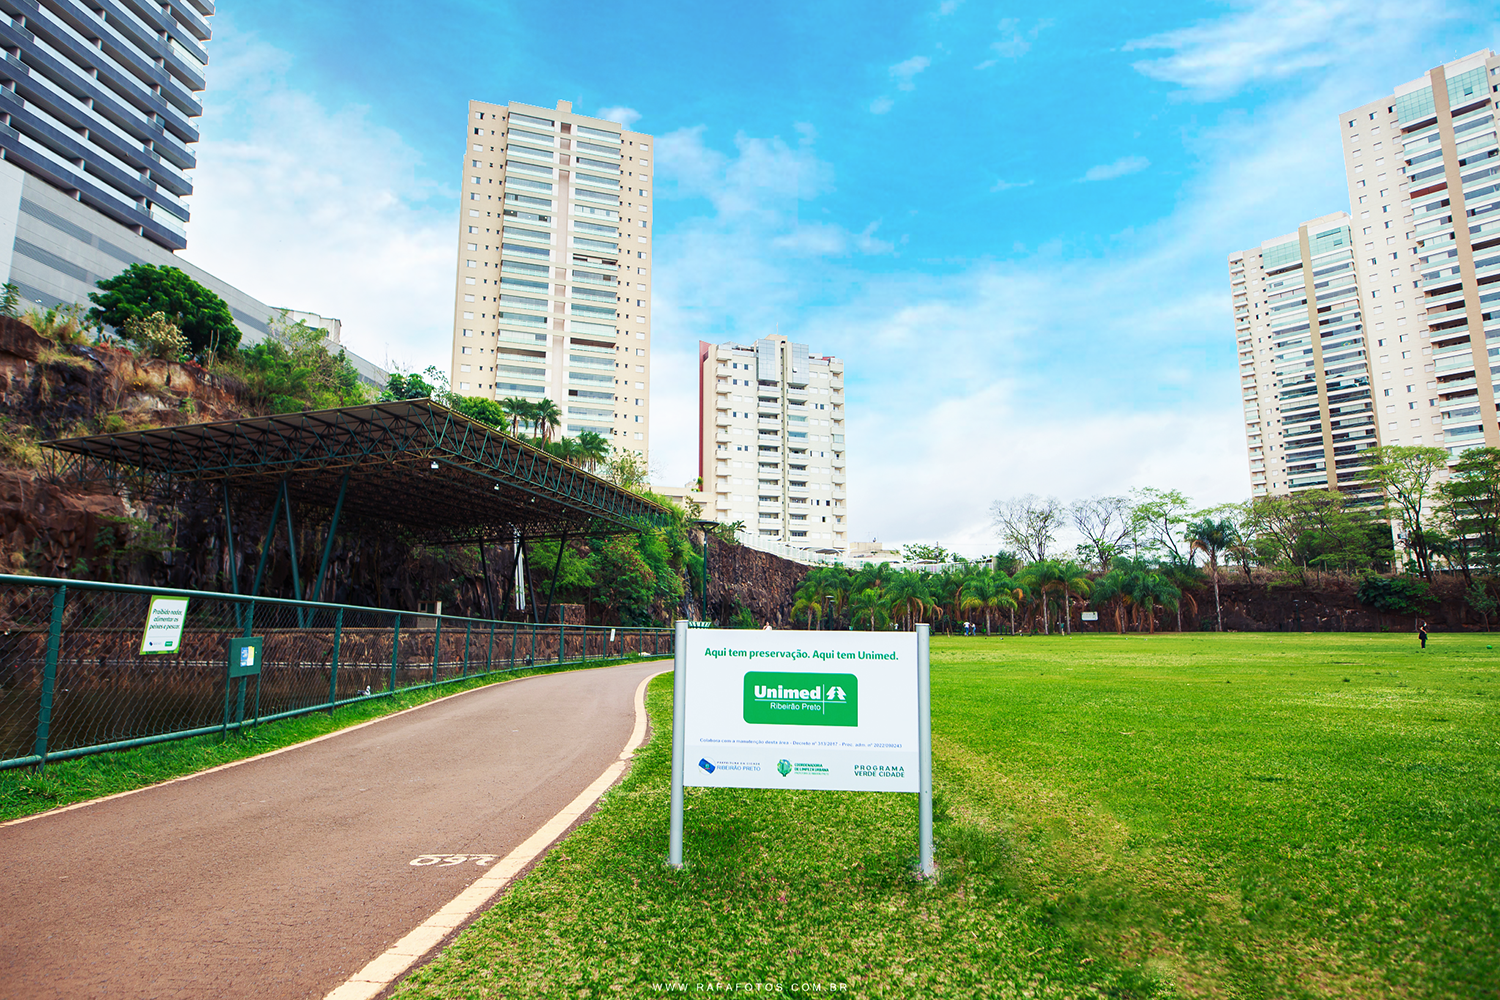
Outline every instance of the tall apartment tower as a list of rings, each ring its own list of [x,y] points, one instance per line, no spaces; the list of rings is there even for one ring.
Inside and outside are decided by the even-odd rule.
[[[1258,247],[1230,256],[1229,264],[1253,496],[1313,489],[1337,489],[1363,499],[1375,499],[1366,482],[1367,450],[1379,444],[1368,347],[1349,215],[1341,212],[1306,222],[1293,233],[1267,240]]]
[[[208,57],[204,45],[211,33],[205,19],[215,11],[211,0],[164,3],[147,0],[0,0],[0,41],[8,58],[0,61],[0,148],[6,161],[61,190],[80,203],[168,250],[183,249],[189,212],[184,200],[193,190],[185,172],[196,164],[191,147],[199,137],[193,121],[203,113],[197,95],[205,89]]]
[[[1374,374],[1383,444],[1444,446],[1453,462],[1470,446],[1500,447],[1496,408],[1500,370],[1500,151],[1497,147],[1495,106],[1500,86],[1500,59],[1489,50],[1456,59],[1396,88],[1392,94],[1339,116],[1361,281],[1372,326]]]
[[[505,105],[471,101],[466,126],[450,385],[458,393],[489,398],[552,399],[563,415],[562,432],[571,435],[590,430],[608,437],[617,447],[648,455],[649,435],[652,233],[652,136],[627,130],[617,123],[573,113],[567,100],[550,109],[516,103]]]
[[[700,342],[700,472],[703,492],[714,497],[706,514],[723,523],[742,521],[751,537],[839,554],[848,549],[848,524],[843,362],[837,358],[811,356],[807,345],[794,343],[779,335],[760,339],[750,346]]]

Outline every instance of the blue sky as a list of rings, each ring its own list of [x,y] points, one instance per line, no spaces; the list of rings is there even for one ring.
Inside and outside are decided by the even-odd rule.
[[[1031,492],[1070,499],[1150,485],[1182,489],[1206,506],[1248,495],[1225,267],[1226,256],[1347,205],[1336,116],[1449,59],[1500,43],[1491,8],[1432,0],[1048,5],[978,2],[510,4],[485,0],[389,0],[385,3],[220,0],[186,257],[265,300],[343,318],[347,343],[370,358],[419,369],[448,359],[466,101],[477,99],[610,112],[657,138],[652,460],[657,482],[679,485],[696,475],[696,341],[753,339],[776,330],[847,361],[851,520],[856,540],[942,541],[972,555],[997,548],[987,511],[992,501]]]

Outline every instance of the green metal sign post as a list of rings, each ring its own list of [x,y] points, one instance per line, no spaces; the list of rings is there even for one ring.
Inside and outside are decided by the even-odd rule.
[[[248,677],[257,677],[257,718],[259,701],[259,679],[261,675],[263,639],[259,637],[241,637],[228,639],[227,676],[225,696],[224,727],[226,734],[230,720],[230,683],[238,680],[234,723],[238,726],[243,726]]]

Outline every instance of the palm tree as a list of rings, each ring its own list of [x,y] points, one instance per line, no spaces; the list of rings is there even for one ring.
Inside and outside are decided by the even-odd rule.
[[[1118,634],[1123,634],[1124,628],[1122,611],[1124,603],[1128,599],[1127,584],[1129,572],[1120,566],[1117,561],[1116,565],[1108,572],[1093,581],[1090,603],[1097,609],[1113,603]]]
[[[908,630],[930,605],[931,596],[925,582],[919,574],[907,570],[898,574],[885,589],[885,598],[893,613],[899,611],[903,614]]]
[[[544,398],[533,405],[533,420],[538,429],[539,434],[544,445],[550,440],[552,431],[560,426],[562,414],[556,403],[550,399]]]
[[[1061,565],[1054,560],[1041,560],[1030,564],[1023,570],[1021,575],[1028,585],[1027,589],[1033,591],[1040,600],[1042,614],[1043,634],[1050,634],[1050,624],[1048,616],[1048,594],[1057,589],[1063,577]]]
[[[962,600],[963,610],[983,609],[986,621],[986,635],[991,635],[991,613],[993,609],[1007,608],[1014,612],[1017,602],[1011,582],[1008,577],[986,569],[973,574],[966,580]]]
[[[880,628],[888,623],[884,596],[880,590],[871,586],[854,592],[850,596],[849,604],[851,623],[857,629],[861,622],[867,622],[869,630]]]
[[[856,575],[852,588],[856,590],[873,589],[880,592],[888,585],[895,573],[888,561],[877,564],[866,563]]]
[[[584,430],[577,437],[580,450],[580,460],[586,469],[592,472],[608,457],[611,450],[611,444],[606,437],[592,430]]]
[[[1154,634],[1155,610],[1158,605],[1176,609],[1179,605],[1179,590],[1159,573],[1153,572],[1136,571],[1130,575],[1128,582],[1129,594],[1138,611],[1145,614],[1150,632]]]
[[[1090,592],[1091,584],[1085,570],[1077,564],[1071,561],[1059,563],[1058,570],[1058,577],[1053,586],[1062,592],[1065,621],[1065,633],[1071,633],[1071,605],[1070,598],[1072,594],[1086,595]]]
[[[519,436],[519,425],[524,421],[529,422],[533,405],[530,401],[520,397],[507,397],[501,401],[502,411],[510,418],[513,437]]]
[[[812,630],[814,621],[821,615],[823,603],[816,581],[809,577],[798,590],[796,594],[796,599],[791,612],[794,617],[804,613],[807,615],[808,629]]]
[[[581,465],[580,453],[581,449],[576,439],[564,437],[546,446],[547,451],[572,464]]]
[[[1190,524],[1186,531],[1186,537],[1193,550],[1204,550],[1209,562],[1214,586],[1216,613],[1216,631],[1223,631],[1217,562],[1218,555],[1236,545],[1240,538],[1232,521],[1225,517],[1217,520],[1204,516],[1200,521]]]

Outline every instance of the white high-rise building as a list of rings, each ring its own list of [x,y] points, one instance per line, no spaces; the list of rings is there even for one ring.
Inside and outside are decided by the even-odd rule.
[[[1332,489],[1367,496],[1367,450],[1380,444],[1375,422],[1367,345],[1349,216],[1342,212],[1306,222],[1296,232],[1264,241],[1260,246],[1230,256],[1229,266],[1253,496],[1313,489]]]
[[[839,358],[811,356],[807,345],[796,344],[779,335],[757,340],[752,346],[700,343],[700,475],[703,493],[711,498],[703,514],[722,523],[743,522],[746,532],[757,539],[840,554],[849,548],[843,363]]]
[[[1500,84],[1500,59],[1489,50],[1456,59],[1396,88],[1392,94],[1339,116],[1360,274],[1372,336],[1373,376],[1383,444],[1445,446],[1453,460],[1476,444],[1500,447],[1495,382],[1500,379],[1500,149],[1497,145],[1495,106]]]
[[[1252,249],[1231,255],[1229,266],[1253,495],[1333,487],[1376,500],[1365,484],[1368,448],[1378,445],[1439,446],[1455,461],[1470,447],[1500,447],[1500,147],[1495,106],[1500,98],[1500,57],[1487,50],[1456,59],[1394,89],[1393,93],[1339,116],[1351,210],[1323,217]]]
[[[470,101],[465,140],[462,202],[460,210],[450,386],[460,394],[493,398],[551,399],[562,413],[562,432],[571,435],[591,430],[646,458],[649,450],[652,230],[652,138],[609,121],[573,113],[567,100],[550,109],[512,102],[507,105]]]

